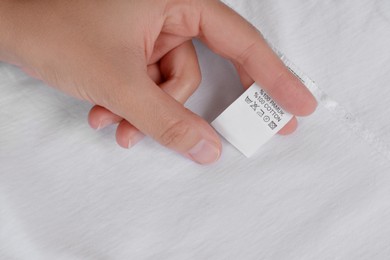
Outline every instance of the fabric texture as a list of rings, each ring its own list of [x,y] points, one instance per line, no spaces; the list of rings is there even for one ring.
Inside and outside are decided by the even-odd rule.
[[[247,159],[225,140],[222,159],[210,167],[199,166],[147,138],[131,150],[121,149],[115,144],[114,127],[98,132],[90,129],[86,119],[90,105],[64,95],[27,76],[10,65],[0,63],[0,259],[261,259],[390,259],[390,161],[388,146],[390,142],[390,50],[390,2],[382,0],[338,1],[228,0],[228,4],[260,29],[269,40],[303,71],[313,79],[324,94],[314,115],[299,120],[300,126],[296,133],[287,137],[276,136],[251,158]],[[203,81],[199,89],[186,106],[210,122],[243,92],[238,77],[230,63],[212,53],[199,42],[195,42],[203,73]]]

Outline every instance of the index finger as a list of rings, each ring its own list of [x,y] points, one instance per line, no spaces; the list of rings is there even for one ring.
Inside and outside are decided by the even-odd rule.
[[[211,49],[218,54],[233,61],[241,66],[254,81],[259,84],[284,108],[292,114],[302,116],[310,114],[315,110],[317,103],[315,99],[308,89],[288,70],[279,58],[268,45],[258,30],[238,14],[220,1],[209,0],[207,1],[202,1],[202,9],[200,23],[200,39]]]

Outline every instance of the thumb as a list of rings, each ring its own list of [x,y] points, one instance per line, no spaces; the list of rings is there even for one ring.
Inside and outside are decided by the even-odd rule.
[[[221,151],[221,144],[218,136],[212,128],[206,121],[187,109],[181,104],[163,91],[148,77],[146,72],[136,73],[143,76],[132,77],[131,83],[116,88],[115,92],[110,93],[110,98],[103,99],[112,101],[101,105],[108,108],[116,114],[124,118],[142,132],[147,135],[150,136],[161,144],[176,151],[200,164],[209,164],[215,162],[220,157]]]

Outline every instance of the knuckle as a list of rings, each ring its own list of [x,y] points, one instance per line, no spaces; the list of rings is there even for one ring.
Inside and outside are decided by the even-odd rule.
[[[247,46],[235,59],[241,66],[246,67],[246,66],[251,59],[253,59],[253,53],[255,52],[255,48],[257,48],[257,43],[259,43],[255,40],[253,41],[247,45]]]
[[[198,74],[190,76],[192,77],[188,77],[181,79],[178,80],[182,82],[181,85],[190,93],[188,94],[193,94],[199,87],[201,83],[201,78],[202,80],[200,73]]]
[[[169,147],[173,147],[177,146],[182,142],[184,141],[188,134],[191,130],[191,125],[188,121],[184,120],[174,121],[176,122],[169,124],[169,125],[166,130],[165,129],[160,137],[160,141],[162,145]]]
[[[168,2],[165,8],[165,14],[167,18],[164,28],[165,32],[170,32],[181,35],[181,36],[192,37],[198,36],[200,32],[201,14],[201,0],[183,0],[179,1],[166,1]]]

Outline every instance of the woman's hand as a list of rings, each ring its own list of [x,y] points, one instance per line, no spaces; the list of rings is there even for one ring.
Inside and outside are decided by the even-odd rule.
[[[195,90],[200,81],[200,72],[195,52],[190,40],[197,36],[214,51],[232,61],[236,66],[245,87],[256,81],[284,108],[295,115],[308,115],[314,111],[316,102],[310,93],[284,66],[280,60],[267,45],[256,29],[228,7],[216,0],[149,0],[71,1],[48,0],[20,1],[4,0],[0,5],[1,22],[0,29],[0,59],[19,65],[29,73],[43,80],[54,87],[80,99],[86,100],[98,106],[91,111],[90,124],[95,128],[116,122],[121,122],[118,127],[117,140],[123,146],[131,146],[142,137],[141,132],[152,137],[160,143],[202,164],[212,163],[220,157],[221,145],[218,136],[209,124],[182,105]],[[287,133],[296,128],[296,118],[282,132]]]

